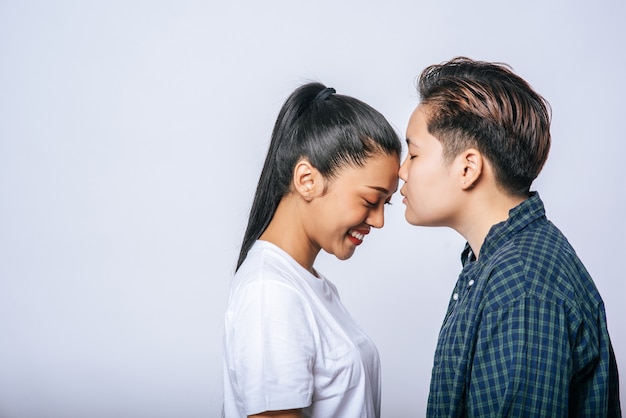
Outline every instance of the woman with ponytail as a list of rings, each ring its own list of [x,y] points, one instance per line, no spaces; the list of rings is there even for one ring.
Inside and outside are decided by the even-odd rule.
[[[372,228],[382,228],[384,220],[384,208],[397,188],[401,143],[393,129],[382,115],[367,104],[318,83],[308,83],[296,89],[285,102],[277,119],[250,213],[225,316],[224,359],[224,412],[226,417],[266,416],[279,417],[380,417],[380,383],[378,354],[375,346],[354,321],[340,301],[335,286],[314,268],[314,262],[321,249],[342,260],[349,259]]]

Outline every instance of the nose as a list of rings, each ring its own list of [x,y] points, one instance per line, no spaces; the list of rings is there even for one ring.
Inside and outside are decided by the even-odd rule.
[[[405,182],[406,184],[408,173],[409,156],[407,156],[400,167],[398,174],[399,178]]]
[[[382,228],[384,225],[384,204],[380,204],[374,208],[370,211],[366,220],[366,223],[372,227],[377,228]]]

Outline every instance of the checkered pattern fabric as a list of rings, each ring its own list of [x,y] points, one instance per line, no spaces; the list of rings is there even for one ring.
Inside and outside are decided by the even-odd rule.
[[[455,288],[440,333],[435,355],[427,413],[429,417],[621,417],[617,368],[607,328],[603,302],[589,274],[562,233],[546,217],[543,203],[536,192],[529,198],[510,212],[508,220],[492,227],[476,261],[467,245],[462,255],[463,268]]]

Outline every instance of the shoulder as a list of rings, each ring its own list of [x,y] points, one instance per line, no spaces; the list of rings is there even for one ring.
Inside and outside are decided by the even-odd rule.
[[[310,301],[315,297],[315,292],[308,283],[309,279],[288,255],[278,248],[268,243],[257,243],[250,251],[247,258],[236,273],[231,284],[228,305],[228,312],[241,312],[256,309],[265,313],[280,315],[291,312],[300,311],[304,316],[308,315]]]
[[[586,310],[593,310],[601,301],[592,279],[567,239],[556,226],[545,218],[529,225],[501,245],[489,258],[485,264],[484,274],[488,275],[488,290],[499,295],[497,299],[505,303],[521,297],[533,297],[563,306],[566,310],[579,309],[586,305]]]
[[[301,278],[301,273],[294,265],[295,262],[283,251],[279,248],[267,242],[258,241],[250,250],[246,259],[242,264],[233,279],[233,286],[246,286],[253,283],[261,281],[266,282],[271,281],[284,283],[285,285],[294,284]]]

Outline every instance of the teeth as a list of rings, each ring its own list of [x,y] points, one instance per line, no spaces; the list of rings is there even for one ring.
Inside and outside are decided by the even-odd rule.
[[[352,230],[351,229],[350,234],[351,236],[357,239],[362,241],[364,238],[364,234],[362,234],[356,231]]]

